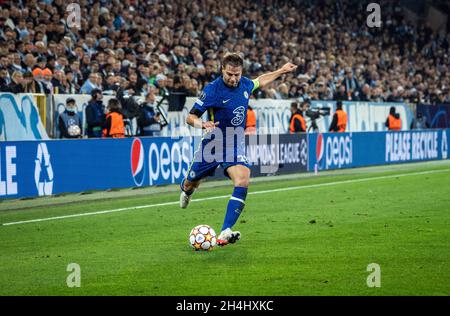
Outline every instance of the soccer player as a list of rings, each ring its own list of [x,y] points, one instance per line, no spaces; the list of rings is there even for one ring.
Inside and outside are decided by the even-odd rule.
[[[238,53],[227,53],[223,58],[221,68],[222,76],[207,85],[189,113],[186,122],[193,127],[205,129],[206,131],[199,148],[196,152],[185,177],[181,183],[180,207],[186,209],[195,190],[203,178],[213,175],[219,165],[223,168],[225,176],[229,177],[233,182],[234,188],[232,195],[229,200],[223,225],[220,234],[217,239],[217,245],[222,246],[236,242],[241,236],[240,232],[231,230],[244,208],[249,183],[250,171],[245,152],[244,133],[237,133],[227,137],[227,129],[245,129],[246,115],[250,96],[253,91],[266,86],[282,75],[293,71],[298,67],[290,62],[276,71],[264,74],[253,80],[242,76],[243,68],[243,60]],[[200,149],[213,146],[206,146],[211,142],[217,142],[216,150],[224,152],[220,155],[223,159],[212,160],[205,157]],[[211,121],[203,121],[201,117],[205,111],[209,111]],[[204,137],[216,132],[222,136]],[[234,143],[235,135],[239,139]],[[218,153],[213,151],[213,155]]]

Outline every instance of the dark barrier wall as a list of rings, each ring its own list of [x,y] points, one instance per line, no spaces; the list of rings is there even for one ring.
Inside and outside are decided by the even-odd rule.
[[[431,128],[450,128],[450,104],[434,105],[429,105],[419,104],[416,109],[416,113],[422,113],[427,119],[427,121]]]
[[[444,129],[442,130],[408,131],[400,132],[371,132],[349,133],[330,133],[310,134],[308,139],[309,143],[309,170],[313,170],[317,167],[318,170],[324,170],[396,163],[413,162],[441,159],[447,159],[449,156],[449,141],[450,129]]]

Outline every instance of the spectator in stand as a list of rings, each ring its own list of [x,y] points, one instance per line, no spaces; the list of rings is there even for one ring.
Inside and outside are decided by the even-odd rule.
[[[345,70],[345,77],[342,83],[342,84],[345,88],[345,93],[347,97],[347,100],[359,101],[359,91],[360,87],[358,81],[355,77],[351,68],[347,67]]]
[[[30,72],[28,71],[23,74],[23,83],[24,93],[38,93],[36,90],[36,84],[35,86],[34,81],[33,74]]]
[[[442,91],[438,89],[436,92],[437,98],[435,99],[437,99],[434,104],[446,104],[450,103],[448,97]]]
[[[37,93],[42,93],[49,94],[50,92],[51,91],[47,89],[47,86],[42,83],[43,77],[41,68],[35,68],[32,73],[33,75],[33,84]]]
[[[53,86],[52,81],[51,83],[53,73],[52,72],[49,68],[46,68],[42,70],[42,79],[41,83],[43,84],[45,91],[51,94],[54,93]]]
[[[4,92],[8,91],[8,87],[10,82],[9,74],[7,70],[8,69],[3,68],[3,66],[0,66],[0,92]]]
[[[64,83],[65,76],[63,72],[63,71],[56,69],[54,72],[53,77],[51,80],[51,81],[54,91],[55,94],[65,94],[66,92],[66,87]]]
[[[142,92],[142,88],[138,85],[138,77],[136,73],[132,73],[129,77],[129,89],[132,89],[133,91],[132,95],[141,95],[143,91]]]
[[[351,100],[346,92],[346,89],[345,85],[340,85],[339,88],[339,90],[334,94],[333,99],[337,101],[347,101]]]
[[[23,72],[32,72],[33,68],[37,61],[33,55],[34,54],[26,54],[23,60],[22,66]]]
[[[191,79],[190,81],[190,85],[188,91],[188,96],[192,97],[196,97],[198,96],[200,92],[200,88],[197,80],[195,79]]]
[[[12,76],[12,82],[8,85],[7,90],[8,92],[15,93],[24,93],[25,91],[24,87],[23,76],[21,71],[15,70]]]
[[[167,88],[167,78],[166,76],[162,74],[158,74],[156,77],[156,82],[155,80],[156,86],[159,90],[159,95],[162,96],[167,95],[169,94],[169,90]]]
[[[364,84],[359,95],[359,100],[362,101],[366,101],[366,102],[371,100],[370,90],[370,86],[368,84]]]
[[[114,75],[114,73],[109,73],[106,78],[106,81],[104,85],[104,94],[111,95],[117,95],[117,92],[120,87],[119,81],[119,77]]]
[[[396,88],[398,89],[393,89],[392,93],[389,96],[386,101],[389,102],[400,102],[401,98],[399,94],[400,91],[401,93],[401,89]]]
[[[441,99],[435,91],[450,86],[448,50],[450,46],[450,37],[445,30],[441,32],[434,31],[425,23],[414,25],[405,18],[408,14],[401,1],[380,0],[379,4],[383,7],[382,29],[366,27],[364,2],[355,0],[341,1],[338,6],[333,2],[316,0],[300,1],[264,0],[260,3],[237,0],[227,0],[227,12],[222,11],[223,3],[219,1],[193,2],[188,11],[183,0],[134,1],[132,6],[126,3],[103,0],[93,5],[89,2],[79,2],[82,15],[80,29],[68,28],[60,22],[65,8],[62,0],[47,1],[47,5],[33,1],[20,2],[20,11],[15,1],[4,0],[0,12],[0,64],[7,70],[9,79],[14,71],[27,72],[36,68],[65,71],[68,66],[73,70],[73,79],[77,93],[89,94],[92,89],[101,87],[110,72],[128,81],[132,71],[138,73],[138,91],[144,91],[143,82],[156,85],[156,76],[161,75],[169,77],[162,85],[170,88],[170,80],[177,76],[187,75],[191,81],[184,84],[186,90],[196,80],[200,89],[218,77],[220,68],[217,62],[226,51],[240,51],[244,58],[245,76],[252,77],[280,67],[288,59],[299,65],[300,75],[285,78],[289,98],[294,96],[305,82],[310,87],[306,93],[312,97],[325,100],[335,97],[345,101],[366,98],[370,101],[392,99],[430,103],[450,99],[446,91]],[[285,97],[285,86],[278,81],[272,87],[256,92],[256,97]],[[365,84],[369,85],[371,94],[362,95]],[[100,73],[103,78],[90,79],[91,73]],[[338,89],[344,84],[345,98]],[[343,12],[353,19],[342,19]],[[450,4],[445,4],[446,12],[450,11]],[[403,92],[396,91],[399,86],[403,87]],[[241,11],[250,13],[238,15]]]
[[[77,92],[78,86],[75,82],[72,69],[66,66],[65,75],[63,78],[63,84],[65,88],[65,93],[70,94],[76,94]]]
[[[80,89],[80,93],[85,94],[91,94],[93,90],[99,89],[98,85],[97,84],[97,75],[93,72],[89,74],[89,77],[84,83]]]

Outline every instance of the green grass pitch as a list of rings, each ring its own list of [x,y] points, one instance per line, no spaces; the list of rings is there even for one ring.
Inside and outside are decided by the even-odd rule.
[[[235,228],[241,231],[243,237],[237,244],[215,249],[210,252],[193,252],[188,243],[188,233],[197,224],[209,224],[218,232],[222,223],[228,198],[219,198],[193,202],[186,211],[173,204],[94,215],[4,226],[0,226],[0,295],[450,295],[450,162],[440,162],[359,169],[321,173],[317,176],[304,175],[254,180],[249,192],[269,191],[261,194],[249,194],[247,205]],[[3,201],[0,205],[0,224],[42,218],[177,201],[179,196],[176,185],[160,188],[129,190],[124,195],[119,192],[99,193],[22,201]],[[231,194],[232,186],[227,182],[206,182],[193,198],[200,199]],[[70,273],[66,270],[69,263],[77,263],[81,269],[81,287],[69,288],[65,282]],[[367,265],[377,263],[381,269],[381,287],[367,287]],[[306,186],[290,190],[283,190],[294,186]]]

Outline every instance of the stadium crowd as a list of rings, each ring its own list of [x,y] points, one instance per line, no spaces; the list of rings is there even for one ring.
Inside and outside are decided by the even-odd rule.
[[[219,76],[219,60],[228,51],[241,52],[245,59],[245,75],[252,77],[275,69],[288,61],[299,65],[298,72],[284,80],[256,92],[254,97],[280,99],[297,98],[321,100],[403,101],[414,103],[450,103],[450,78],[449,63],[450,35],[446,32],[437,33],[422,23],[416,26],[406,21],[397,1],[382,1],[382,28],[370,28],[366,25],[367,11],[362,1],[340,1],[327,5],[325,1],[221,0],[152,0],[146,1],[80,0],[80,28],[67,22],[70,12],[66,10],[67,2],[61,0],[25,1],[2,1],[0,12],[0,91],[90,94],[93,89],[100,89],[106,94],[116,94],[118,90],[131,95],[146,95],[150,89],[160,94],[170,91],[184,92],[190,96],[196,96],[206,84]]]

